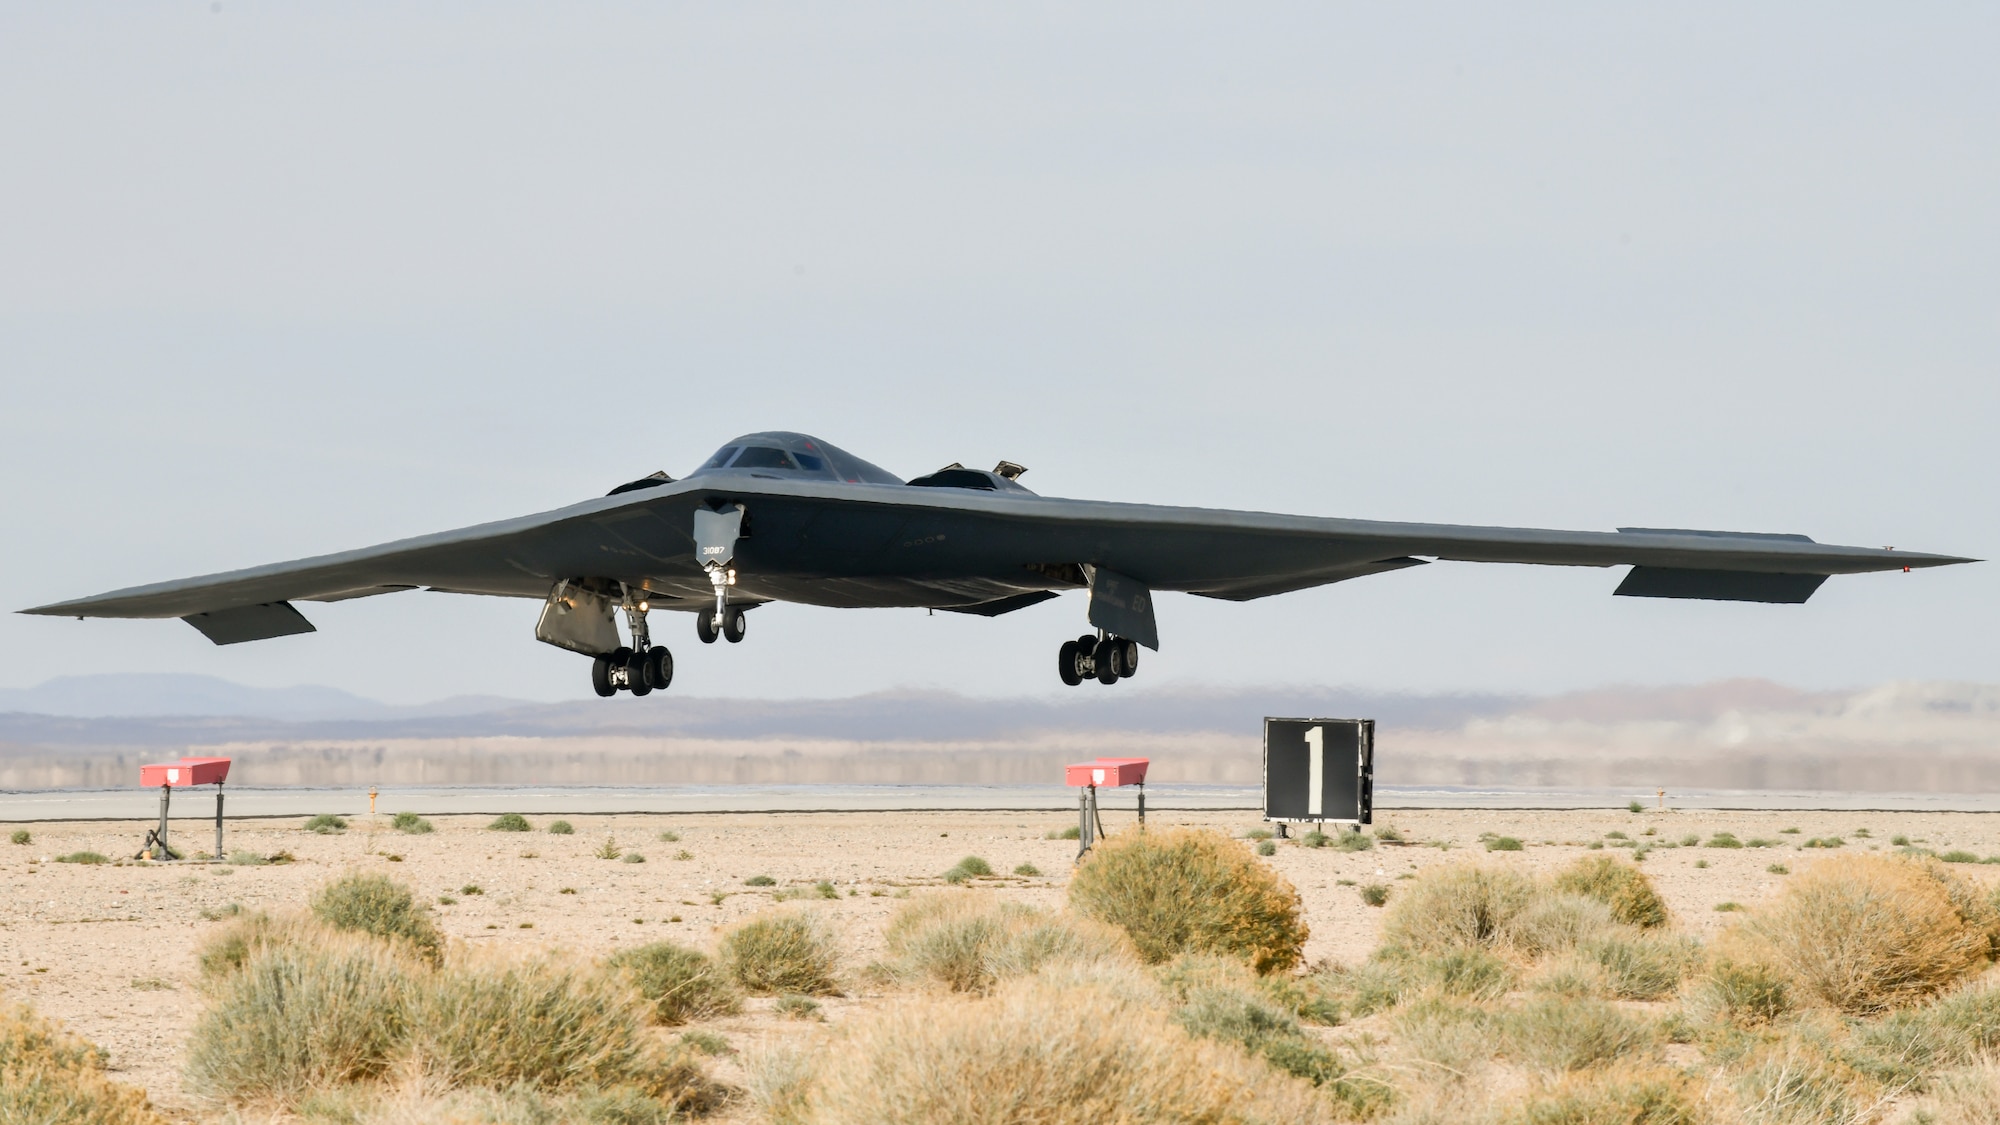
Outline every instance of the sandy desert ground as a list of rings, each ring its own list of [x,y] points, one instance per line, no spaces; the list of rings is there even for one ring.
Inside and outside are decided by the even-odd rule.
[[[231,903],[264,910],[302,907],[315,887],[347,869],[388,872],[434,903],[444,932],[462,942],[549,946],[588,957],[663,938],[707,948],[718,928],[769,906],[775,894],[830,880],[841,897],[818,905],[839,920],[853,971],[880,955],[883,924],[908,889],[928,886],[964,855],[981,855],[1000,873],[1031,863],[1044,875],[981,880],[986,893],[1048,906],[1060,905],[1076,844],[1045,836],[1075,823],[1073,814],[875,812],[755,815],[569,816],[575,835],[548,834],[549,817],[532,817],[533,833],[492,832],[488,817],[434,817],[436,832],[416,836],[393,831],[388,808],[336,835],[305,832],[296,818],[231,824],[229,850],[294,856],[294,862],[262,865],[128,863],[95,867],[50,861],[79,849],[130,857],[141,842],[142,824],[89,822],[0,825],[0,837],[20,826],[33,833],[28,845],[0,844],[0,998],[29,1002],[108,1049],[116,1076],[142,1086],[175,1119],[204,1120],[202,1107],[179,1084],[183,1049],[200,1005],[194,956],[215,912]],[[1796,873],[1827,852],[1800,848],[1806,840],[1838,836],[1847,850],[1889,850],[1896,834],[1935,850],[2000,855],[2000,815],[1944,813],[1627,811],[1400,811],[1386,818],[1409,842],[1356,852],[1282,845],[1270,861],[1300,889],[1312,934],[1306,958],[1355,962],[1375,946],[1381,912],[1361,904],[1355,883],[1393,881],[1430,865],[1472,858],[1538,871],[1565,864],[1614,831],[1650,843],[1725,832],[1781,844],[1753,848],[1661,847],[1643,861],[1682,926],[1704,936],[1731,920],[1718,903],[1755,904],[1782,887],[1776,864]],[[798,1022],[776,1018],[765,1001],[709,1027],[740,1046],[802,1030]],[[1207,826],[1238,835],[1263,826],[1254,814],[1153,812],[1151,823]],[[872,999],[857,971],[849,996],[826,1005],[832,1022]],[[1487,853],[1483,833],[1518,837],[1525,850]],[[1986,885],[2000,878],[2000,865],[1957,868]],[[644,862],[599,858],[607,838]],[[1129,812],[1106,815],[1114,833],[1131,825]],[[210,841],[195,831],[176,841],[192,848]],[[771,888],[744,885],[758,874],[776,880]]]

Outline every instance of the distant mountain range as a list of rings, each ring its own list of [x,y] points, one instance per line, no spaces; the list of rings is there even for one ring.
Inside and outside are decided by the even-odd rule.
[[[1062,763],[1101,754],[1153,756],[1156,780],[1256,785],[1261,777],[1260,724],[1265,715],[1370,717],[1378,721],[1378,780],[1385,784],[1740,788],[1962,793],[2000,791],[2000,686],[1941,682],[1893,683],[1858,691],[1807,692],[1756,679],[1670,687],[1614,687],[1549,696],[1379,693],[1326,687],[1214,691],[1175,685],[1056,698],[981,699],[939,692],[892,692],[835,700],[750,700],[664,696],[551,703],[472,697],[418,706],[392,706],[327,688],[258,689],[206,677],[158,675],[62,678],[32,689],[0,693],[0,790],[130,786],[139,763],[186,753],[237,757],[241,784],[272,786],[347,784],[724,784],[748,782],[1010,783],[1058,778]]]

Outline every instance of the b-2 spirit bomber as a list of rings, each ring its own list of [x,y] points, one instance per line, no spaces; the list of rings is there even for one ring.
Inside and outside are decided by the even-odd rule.
[[[1370,521],[1043,497],[1020,484],[1023,467],[1003,461],[989,472],[955,464],[908,481],[812,436],[768,431],[732,440],[683,480],[656,473],[558,510],[330,555],[126,589],[22,611],[55,616],[184,619],[218,645],[314,631],[293,602],[333,602],[415,589],[533,599],[541,603],[537,639],[590,657],[596,693],[644,695],[668,686],[674,673],[671,653],[652,639],[647,616],[656,609],[687,611],[702,643],[744,640],[749,610],[778,601],[847,608],[911,607],[996,617],[1075,590],[1086,590],[1089,633],[1060,643],[1056,670],[1065,684],[1114,683],[1137,672],[1140,646],[1159,650],[1153,596],[1162,589],[1240,602],[1440,561],[1631,567],[1613,593],[1628,596],[1803,604],[1830,575],[1921,568],[1973,561],[1951,556],[1817,543],[1802,535],[1635,528],[1588,532]]]

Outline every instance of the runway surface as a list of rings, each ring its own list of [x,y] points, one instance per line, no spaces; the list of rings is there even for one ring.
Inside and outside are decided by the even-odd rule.
[[[693,785],[624,787],[524,786],[383,788],[377,791],[375,810],[436,815],[518,812],[525,814],[706,813],[1012,810],[1055,812],[1076,808],[1077,791],[1058,785]],[[2000,794],[1934,794],[1759,790],[1687,790],[1668,792],[1664,802],[1669,808],[1767,810],[1869,810],[1934,812],[2000,812]],[[1637,799],[1650,809],[1661,803],[1656,791],[1590,789],[1409,787],[1378,786],[1376,809],[1615,809]],[[125,789],[0,792],[0,822],[158,819],[158,792],[135,787]],[[227,818],[366,814],[371,807],[368,788],[264,788],[227,788]],[[1248,787],[1160,784],[1145,788],[1149,811],[1260,810],[1260,790]],[[177,790],[171,808],[172,819],[213,819],[213,790]],[[1135,789],[1101,790],[1100,803],[1107,812],[1134,806]]]

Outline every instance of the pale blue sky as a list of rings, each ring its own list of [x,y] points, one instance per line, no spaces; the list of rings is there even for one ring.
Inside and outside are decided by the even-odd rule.
[[[1991,446],[2000,429],[2000,81],[1990,61],[2000,17],[1989,5],[1370,6],[224,4],[0,7],[0,575],[10,609],[132,584],[323,552],[560,505],[661,467],[679,476],[738,431],[812,431],[902,474],[1011,458],[1044,493],[1370,517],[1603,528],[1629,524],[1777,531],[2000,558]],[[1618,572],[1441,565],[1241,606],[1169,596],[1150,681],[1530,690],[1757,675],[1815,687],[1913,677],[2000,680],[2000,565],[1834,580],[1805,608],[1614,600]],[[320,634],[217,650],[184,624],[0,618],[0,686],[80,672],[203,671],[254,684],[322,683],[401,702],[471,691],[553,699],[588,694],[583,661],[531,641],[532,604],[403,594],[308,610]],[[680,659],[677,692],[792,696],[928,685],[985,694],[1056,691],[1052,649],[1083,626],[1074,596],[994,621],[897,611],[760,610],[746,645],[699,647],[679,615],[656,624]]]

